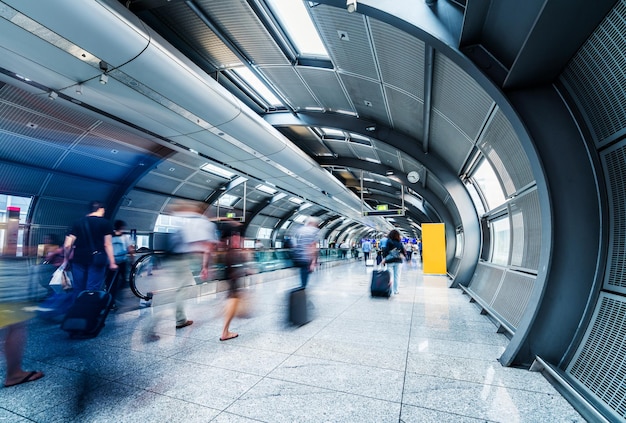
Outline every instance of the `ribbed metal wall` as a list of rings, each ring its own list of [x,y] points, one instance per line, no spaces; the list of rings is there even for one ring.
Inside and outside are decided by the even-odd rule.
[[[602,152],[601,158],[607,179],[607,184],[609,191],[609,196],[610,253],[608,257],[606,277],[604,283],[604,288],[626,294],[626,140]]]
[[[505,194],[507,197],[512,195],[522,188],[534,182],[533,173],[527,156],[523,149],[521,144],[510,123],[503,113],[498,109],[482,134],[478,144],[479,147],[491,164],[499,178],[502,182],[505,189]]]
[[[567,372],[573,376],[581,385],[585,389],[601,402],[606,404],[614,414],[615,421],[626,421],[626,389],[624,383],[626,379],[626,298],[617,295],[606,293],[601,293],[593,317],[579,349],[567,368]]]
[[[609,232],[607,261],[604,273],[603,289],[593,311],[593,316],[584,336],[566,370],[576,384],[588,392],[614,416],[613,421],[626,421],[626,336],[626,252],[626,141],[615,142],[626,135],[626,0],[620,0],[573,58],[561,76],[561,80],[586,120],[587,126],[592,134],[602,163],[604,183],[607,191]]]
[[[507,270],[495,296],[492,303],[490,305],[497,314],[513,329],[517,328],[528,304],[532,291],[534,287],[536,278],[535,276]]]
[[[620,0],[572,60],[561,76],[561,80],[569,89],[584,110],[588,123],[594,134],[597,145],[603,145],[626,132],[626,67],[624,63],[626,59],[626,0]]]
[[[481,299],[483,303],[487,305],[491,304],[496,295],[504,273],[504,269],[502,268],[491,266],[484,263],[478,263],[472,279],[468,287],[470,291]]]

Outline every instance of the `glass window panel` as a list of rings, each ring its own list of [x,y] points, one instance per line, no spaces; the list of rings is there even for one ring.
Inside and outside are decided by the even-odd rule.
[[[328,54],[312,21],[303,1],[299,0],[266,0],[270,7],[300,55],[310,56],[322,58],[328,58]]]
[[[257,236],[256,238],[259,239],[269,239],[271,238],[272,230],[271,228],[264,228],[262,227],[258,229]]]
[[[484,215],[486,211],[484,207],[483,202],[479,194],[477,189],[474,184],[468,181],[465,185],[467,189],[474,204],[478,216]]]
[[[267,104],[274,106],[280,106],[282,103],[278,99],[268,88],[257,76],[253,74],[251,70],[245,67],[240,67],[238,68],[233,68],[233,71],[241,78],[246,82],[251,89],[255,90],[257,94],[265,100]]]
[[[510,228],[508,216],[506,216],[490,222],[492,237],[491,236],[493,246],[491,263],[506,266],[508,262],[510,243]]]
[[[482,160],[472,175],[472,177],[487,203],[487,207],[491,210],[497,207],[505,202],[505,196],[495,172],[487,160]]]

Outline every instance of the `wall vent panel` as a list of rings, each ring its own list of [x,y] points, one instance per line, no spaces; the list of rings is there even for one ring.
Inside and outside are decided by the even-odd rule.
[[[491,304],[498,290],[504,273],[504,269],[486,265],[482,263],[478,263],[473,277],[468,287],[472,292],[482,299],[485,304]]]
[[[591,321],[574,357],[566,370],[580,386],[608,408],[616,421],[624,421],[626,417],[626,355],[626,298],[613,294],[601,293],[599,298]]]
[[[537,271],[538,269],[541,251],[542,225],[539,201],[537,190],[533,190],[513,199],[510,203],[510,213],[512,224],[512,235],[513,239],[512,246],[511,265],[528,270]]]
[[[535,284],[536,277],[507,270],[504,275],[504,279],[492,304],[493,310],[505,320],[512,328],[517,329],[527,306]]]
[[[609,251],[604,283],[606,289],[626,294],[626,142],[622,142],[600,153],[606,179],[606,184],[608,189],[609,209]]]

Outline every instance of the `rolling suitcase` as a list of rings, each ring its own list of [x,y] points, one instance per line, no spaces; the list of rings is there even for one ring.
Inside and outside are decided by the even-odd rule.
[[[390,274],[388,270],[375,270],[372,272],[371,291],[371,296],[376,297],[390,297],[391,293]]]
[[[97,291],[84,291],[79,294],[65,316],[61,324],[61,329],[69,333],[71,338],[92,338],[97,336],[105,325],[105,321],[114,302],[113,296],[106,290],[99,290]],[[110,280],[115,281],[117,277],[117,272],[107,272],[107,278],[113,278]],[[105,283],[105,287],[110,287],[111,283],[108,279]]]
[[[288,320],[291,324],[299,326],[309,323],[310,320],[307,305],[307,301],[306,290],[303,288],[298,288],[289,292],[288,299]]]

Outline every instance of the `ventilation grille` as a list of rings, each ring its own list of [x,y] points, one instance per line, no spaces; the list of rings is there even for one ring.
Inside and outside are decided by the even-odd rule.
[[[444,55],[436,53],[433,80],[432,105],[450,120],[455,122],[464,135],[472,141],[476,140],[491,107],[493,100],[480,86],[475,80]]]
[[[289,61],[277,45],[246,0],[230,1],[196,0],[196,2],[205,13],[213,19],[216,24],[230,40],[234,40],[237,46],[243,51],[244,55],[258,65],[280,64],[288,65]]]
[[[376,51],[383,82],[404,91],[417,98],[423,100],[424,96],[424,66],[425,46],[424,42],[388,24],[369,18],[373,42]]]
[[[515,198],[510,204],[510,212],[512,224],[512,233],[513,239],[512,248],[511,265],[529,270],[536,271],[538,270],[541,248],[542,228],[539,201],[537,190],[535,189],[521,196]]]
[[[433,109],[430,120],[429,146],[430,150],[452,166],[452,167],[459,174],[463,166],[473,147],[473,141],[468,138],[454,123],[437,109]]]
[[[526,308],[534,287],[536,278],[533,276],[514,272],[507,270],[501,285],[491,305],[494,311],[506,321],[512,328],[517,329]]]
[[[292,106],[301,108],[308,107],[318,107],[320,106],[311,94],[298,75],[294,68],[290,67],[265,67],[260,69],[276,87],[280,87],[282,94]]]
[[[613,294],[601,293],[592,320],[582,341],[572,361],[566,371],[589,392],[608,407],[615,415],[615,421],[626,419],[626,359],[626,299]]]
[[[323,41],[333,62],[338,70],[361,75],[374,80],[379,80],[376,63],[373,58],[369,32],[366,25],[365,16],[358,13],[351,13],[331,6],[319,5],[309,9]],[[341,32],[347,34],[347,38],[340,39]]]
[[[478,263],[476,270],[469,286],[470,290],[479,297],[487,304],[491,304],[497,292],[504,273],[504,269],[488,266],[482,263]]]
[[[621,143],[606,150],[601,155],[607,181],[609,204],[610,239],[609,243],[610,247],[607,266],[608,271],[604,283],[604,288],[626,294],[626,141]]]
[[[626,60],[626,1],[620,0],[615,7],[606,17],[568,65],[561,77],[570,92],[578,101],[588,118],[591,127],[595,134],[596,142],[601,144],[626,129],[626,69],[623,64]]]
[[[532,170],[530,164],[521,144],[510,123],[503,113],[498,109],[488,126],[484,131],[478,144],[484,154],[490,162],[504,185],[506,196],[510,196],[522,188],[530,184],[534,181]]]

